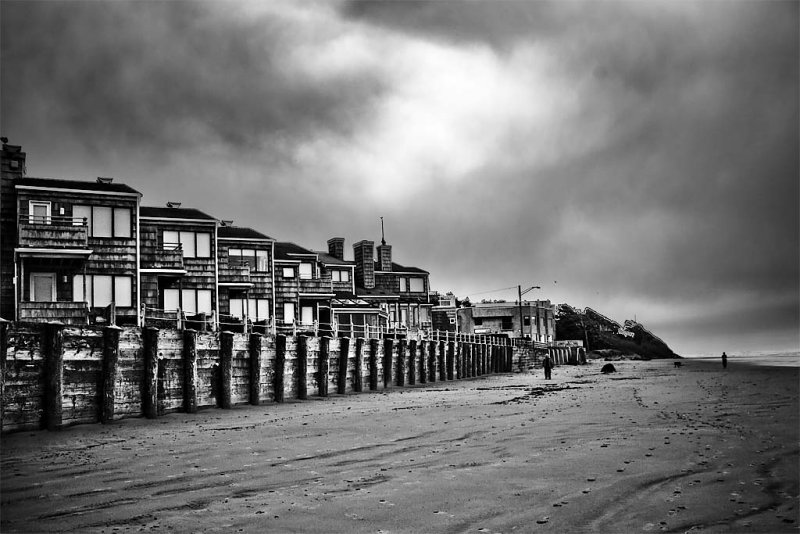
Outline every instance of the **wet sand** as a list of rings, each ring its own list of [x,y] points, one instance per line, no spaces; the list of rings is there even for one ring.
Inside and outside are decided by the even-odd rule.
[[[581,367],[557,366],[550,382],[541,373],[499,375],[462,381],[288,403],[205,410],[196,415],[171,414],[157,420],[129,419],[106,425],[82,425],[55,432],[25,432],[2,437],[1,532],[128,532],[151,531],[198,532],[667,532],[798,532],[800,417],[798,367],[771,368],[733,363],[724,371],[720,364],[691,361],[676,369],[671,361],[613,362],[619,373],[602,376],[599,361]]]

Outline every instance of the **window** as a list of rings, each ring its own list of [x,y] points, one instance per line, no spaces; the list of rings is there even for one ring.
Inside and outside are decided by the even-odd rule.
[[[56,277],[55,273],[30,273],[30,302],[56,302]]]
[[[91,237],[111,238],[109,237],[132,238],[132,210],[128,208],[116,208],[100,206],[78,205],[72,207],[74,225],[83,225],[83,220],[85,220]]]
[[[301,263],[299,266],[299,277],[302,279],[313,279],[312,272],[312,264],[308,263]]]
[[[291,302],[286,302],[283,306],[284,317],[283,320],[285,324],[293,324],[295,317],[295,304]]]
[[[270,314],[269,299],[254,298],[249,299],[249,308],[248,310],[251,321],[262,321],[269,320]]]
[[[203,232],[198,233],[189,231],[175,231],[163,230],[163,248],[167,250],[175,250],[179,244],[182,249],[184,258],[207,258],[211,257],[211,234]]]
[[[117,307],[133,307],[133,278],[129,276],[91,275],[74,275],[73,280],[73,302],[87,302],[90,307],[105,307],[114,302]]]
[[[400,280],[400,292],[406,292],[407,290],[407,279],[403,277],[401,277]]]
[[[349,271],[345,270],[331,270],[332,281],[339,282],[349,282],[350,280]]]
[[[92,218],[91,235],[94,237],[112,237],[113,223],[112,225],[113,215],[112,208],[106,207],[92,206]]]
[[[201,313],[211,314],[212,310],[212,294],[211,290],[195,289],[163,289],[164,309],[170,311],[180,309],[188,315],[193,315]]]
[[[50,224],[51,220],[51,203],[48,201],[29,201],[29,223],[36,224]]]
[[[524,318],[524,326],[530,326],[531,322],[531,316],[527,315],[525,315]]]
[[[228,248],[229,265],[248,265],[253,271],[260,272],[269,272],[269,262],[268,251],[263,250]]]
[[[410,286],[409,291],[414,292],[424,292],[424,278],[410,278]]]
[[[284,267],[282,270],[282,274],[283,278],[295,278],[295,273],[294,268],[290,267]]]
[[[512,318],[510,317],[502,317],[502,324],[501,328],[505,330],[509,330],[513,328]]]
[[[482,326],[483,322],[483,318],[475,317],[474,319],[473,317],[474,325],[477,326]]]

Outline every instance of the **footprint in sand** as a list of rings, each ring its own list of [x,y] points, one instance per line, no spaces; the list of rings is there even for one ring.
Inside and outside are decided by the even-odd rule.
[[[537,520],[537,524],[545,524],[549,522],[549,517],[546,516],[541,519]]]

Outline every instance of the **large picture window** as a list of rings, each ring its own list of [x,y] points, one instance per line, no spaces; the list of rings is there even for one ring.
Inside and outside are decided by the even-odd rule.
[[[114,302],[117,307],[133,307],[133,278],[129,276],[91,275],[74,275],[73,280],[73,302],[87,302],[90,307],[105,307]]]
[[[244,299],[246,298],[230,298],[230,315],[237,318],[242,319],[246,316],[253,322],[269,320],[270,314],[270,307],[268,299],[256,298]]]
[[[115,208],[103,206],[77,205],[73,205],[73,224],[78,225],[82,225],[85,219],[91,237],[109,238],[113,237],[120,238],[128,238],[132,237],[132,210],[128,208]]]
[[[299,266],[299,275],[300,279],[313,279],[313,268],[312,264],[308,263],[300,263]]]
[[[164,309],[170,311],[180,309],[188,315],[193,315],[201,313],[211,314],[212,310],[212,291],[201,289],[166,289],[163,291],[164,303]]]
[[[264,250],[230,248],[228,251],[229,261],[229,265],[243,264],[249,266],[252,271],[261,272],[265,272],[269,271],[269,260],[268,251]]]
[[[165,230],[163,232],[162,241],[164,249],[175,249],[180,245],[184,258],[207,258],[211,257],[211,234],[203,232],[179,231],[173,231]]]

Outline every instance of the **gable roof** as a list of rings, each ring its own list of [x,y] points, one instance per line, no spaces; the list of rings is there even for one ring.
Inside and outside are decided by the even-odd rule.
[[[274,239],[253,229],[248,227],[226,226],[222,226],[218,228],[218,238],[252,239],[261,240],[274,240]]]
[[[419,268],[415,267],[405,266],[392,262],[392,273],[409,273],[430,274],[429,272]],[[381,266],[380,262],[375,262],[374,268],[376,273],[378,272],[383,273],[387,271],[381,271]]]
[[[353,267],[355,266],[355,262],[344,260],[340,260],[340,259],[325,252],[319,251],[314,251],[318,256],[320,262],[327,265],[339,265]]]
[[[198,219],[212,221],[216,221],[216,219],[205,213],[194,208],[184,208],[156,207],[142,206],[140,209],[140,217],[168,218],[179,219]]]
[[[276,242],[274,250],[274,258],[276,261],[283,260],[297,260],[296,255],[310,255],[316,257],[317,253],[311,251],[291,242]]]
[[[48,178],[24,177],[14,180],[15,186],[31,187],[53,189],[69,189],[85,191],[135,194],[141,196],[141,193],[127,185],[120,183],[108,183],[74,180],[69,180]]]

